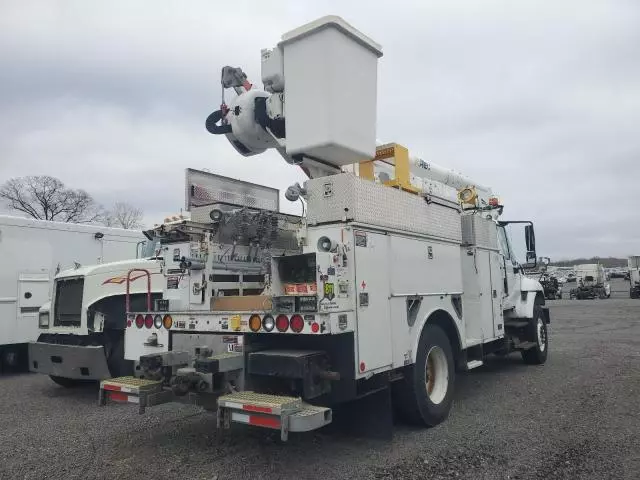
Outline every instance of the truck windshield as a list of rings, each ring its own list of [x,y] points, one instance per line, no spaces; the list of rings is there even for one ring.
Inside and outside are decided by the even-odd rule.
[[[159,239],[154,238],[154,239],[144,241],[141,245],[138,246],[138,250],[140,258],[149,258],[156,257],[159,253],[161,246]]]

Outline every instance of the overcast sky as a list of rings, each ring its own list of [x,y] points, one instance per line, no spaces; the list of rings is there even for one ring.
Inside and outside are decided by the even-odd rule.
[[[415,155],[457,170],[494,189],[506,206],[504,219],[532,219],[536,226],[538,254],[557,259],[585,255],[607,256],[640,253],[640,227],[637,198],[640,169],[640,4],[637,0],[435,1],[229,1],[56,1],[0,0],[0,182],[15,176],[46,174],[57,176],[70,186],[85,189],[106,206],[123,199],[144,209],[147,223],[154,223],[184,207],[184,168],[192,167],[284,189],[303,177],[273,153],[249,158],[240,157],[224,139],[205,132],[204,118],[220,104],[220,68],[225,65],[240,66],[257,84],[260,77],[260,49],[274,46],[284,32],[326,14],[337,14],[382,45],[384,54],[379,63],[378,110],[378,138],[406,145]]]

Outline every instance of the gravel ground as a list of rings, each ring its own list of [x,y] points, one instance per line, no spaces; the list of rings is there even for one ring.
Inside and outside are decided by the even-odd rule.
[[[545,366],[524,366],[517,354],[505,359],[492,359],[479,369],[458,376],[455,402],[449,421],[433,429],[415,429],[396,424],[392,442],[367,440],[332,432],[291,435],[289,443],[282,445],[264,431],[239,428],[219,435],[213,416],[194,407],[173,405],[156,406],[140,417],[134,408],[121,404],[98,409],[96,387],[67,390],[52,383],[47,377],[29,374],[0,377],[0,479],[82,478],[165,479],[292,478],[352,479],[356,478],[509,479],[640,479],[640,301],[628,299],[627,283],[613,280],[614,294],[610,300],[563,300],[551,302],[550,358]]]

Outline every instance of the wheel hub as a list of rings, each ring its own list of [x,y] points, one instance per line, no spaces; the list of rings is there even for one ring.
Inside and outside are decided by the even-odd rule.
[[[539,348],[541,351],[545,351],[546,347],[547,340],[547,336],[546,331],[544,327],[544,323],[543,319],[539,318],[537,322],[537,340]]]
[[[425,384],[428,397],[432,403],[437,404],[441,403],[444,399],[447,393],[449,376],[447,360],[444,351],[439,346],[433,346],[427,354],[426,365]]]

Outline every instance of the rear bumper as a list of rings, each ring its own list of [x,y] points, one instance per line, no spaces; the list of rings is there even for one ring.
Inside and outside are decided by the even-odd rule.
[[[32,372],[73,379],[98,380],[106,379],[111,377],[107,363],[104,348],[100,346],[85,346],[54,344],[39,342],[33,342],[28,345],[29,369]]]

